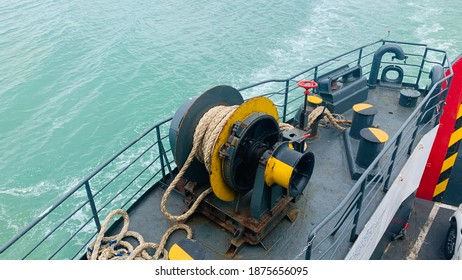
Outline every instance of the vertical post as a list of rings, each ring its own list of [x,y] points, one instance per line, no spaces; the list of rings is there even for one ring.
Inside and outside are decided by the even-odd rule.
[[[93,214],[93,218],[98,231],[102,230],[101,229],[101,226],[96,208],[93,196],[91,190],[90,186],[89,181],[86,181],[85,183],[85,187],[87,195],[91,208]]]
[[[286,80],[285,87],[284,99],[283,114],[283,123],[287,122],[286,121],[287,106],[288,98],[289,81],[290,80]]]
[[[440,123],[440,119],[443,114],[444,105],[446,105],[446,99],[448,95],[449,89],[451,87],[452,79],[454,77],[450,77],[450,78],[446,80],[446,85],[445,87],[442,83],[441,85],[441,89],[439,94],[437,95],[440,97],[440,101],[438,102],[439,110],[439,111],[435,119],[435,123],[434,126],[436,126]]]
[[[315,66],[314,71],[314,80],[318,79],[317,78],[318,72],[318,66]]]
[[[437,106],[438,110],[432,127],[436,127],[439,123],[439,120],[443,112],[443,107],[445,103],[445,101],[444,103],[445,98],[441,98],[437,104],[434,106]],[[446,89],[441,90],[438,96],[442,96],[444,91],[447,91],[447,87]],[[438,107],[439,105],[439,109]]]
[[[421,76],[425,62],[428,50],[426,47],[423,55],[421,64],[417,78],[415,88],[417,89],[419,88],[419,84]]]
[[[360,197],[357,203],[357,211],[354,218],[352,231],[351,232],[350,238],[350,242],[354,242],[356,240],[357,236],[356,231],[358,223],[363,201],[365,188],[366,184],[366,178],[362,181],[361,185],[360,190],[358,194]]]
[[[310,234],[308,240],[307,247],[305,255],[305,260],[311,260],[312,246],[315,236],[314,234]]]
[[[436,106],[439,106],[439,110],[435,118],[434,126],[433,127],[437,126],[439,124],[441,116],[442,116],[444,107],[446,103],[445,101],[453,78],[451,77],[445,82],[447,83],[445,87],[442,86],[439,94],[438,95],[440,99]]]
[[[383,191],[386,192],[387,192],[389,188],[389,184],[391,176],[397,155],[402,136],[403,133],[401,132],[397,137],[395,144],[395,149],[393,152],[389,168],[388,167],[388,172],[387,174],[388,176],[384,184]]]
[[[168,173],[171,177],[172,175],[172,171],[168,157],[164,147],[161,141],[161,146],[162,152],[164,156],[165,162],[166,167],[167,165]]]
[[[357,65],[360,65],[362,57],[363,48],[362,47],[359,51],[358,61]]]
[[[414,144],[415,139],[417,134],[418,129],[422,121],[422,120],[424,113],[420,112],[419,116],[417,120],[416,126],[412,135],[412,139],[409,145],[408,151],[408,155],[410,155],[412,152],[412,148]]]
[[[162,179],[164,179],[166,175],[165,172],[165,167],[163,155],[164,153],[162,147],[161,139],[160,135],[160,131],[159,126],[156,126],[156,132],[158,145],[160,161],[161,165]]]

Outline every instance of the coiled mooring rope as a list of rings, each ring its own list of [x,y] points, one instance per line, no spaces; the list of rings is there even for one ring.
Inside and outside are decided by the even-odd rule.
[[[169,228],[162,237],[160,243],[145,242],[143,238],[138,232],[130,231],[128,230],[129,222],[128,214],[122,209],[116,209],[109,214],[102,225],[95,241],[90,244],[87,250],[87,259],[92,260],[132,260],[136,259],[151,260],[156,260],[160,259],[164,260],[168,259],[168,251],[164,248],[170,235],[175,231],[180,229],[186,231],[188,240],[192,238],[192,230],[187,224],[178,224]],[[123,226],[121,230],[117,235],[105,237],[104,234],[108,228],[110,221],[117,215],[121,215],[123,218]],[[130,242],[123,240],[123,238],[131,237],[137,240],[139,245],[134,248]],[[148,254],[147,249],[152,248],[156,251],[152,256]]]
[[[168,251],[164,248],[168,238],[174,231],[181,229],[186,231],[188,240],[192,238],[192,230],[187,224],[177,224],[168,229],[162,238],[159,244],[144,241],[143,237],[139,233],[128,230],[129,219],[127,213],[121,209],[117,209],[110,213],[104,222],[98,235],[96,240],[88,247],[87,258],[93,260],[100,259],[151,259],[155,260],[160,259],[168,259]],[[211,157],[218,138],[225,125],[238,106],[216,106],[207,111],[200,120],[195,130],[193,138],[193,146],[184,164],[164,193],[161,202],[161,211],[168,220],[178,222],[183,222],[195,212],[200,203],[206,196],[212,192],[212,188],[210,187],[200,194],[189,210],[180,215],[174,215],[168,212],[167,207],[167,201],[169,196],[190,165],[192,161],[196,158],[205,165],[206,169],[210,172]],[[336,119],[327,108],[320,106],[313,110],[308,117],[308,127],[320,116],[324,113],[328,120],[339,130],[344,131],[345,129],[338,124],[345,121]],[[111,220],[116,215],[121,215],[124,220],[124,225],[120,233],[114,236],[104,237],[104,234]],[[127,237],[133,237],[138,241],[139,245],[134,248],[129,242],[122,240]],[[285,130],[294,129],[292,125],[285,123],[280,123],[280,129]],[[149,255],[146,250],[150,248],[156,250],[153,256]]]
[[[103,224],[96,240],[88,247],[87,258],[92,260],[99,259],[152,259],[157,260],[162,255],[162,259],[168,259],[168,253],[164,248],[168,238],[171,233],[179,229],[184,229],[187,233],[187,238],[192,238],[192,230],[185,224],[178,224],[171,227],[163,236],[159,244],[153,243],[145,243],[143,237],[136,232],[128,231],[129,218],[127,213],[121,209],[117,209],[110,213]],[[166,206],[168,198],[178,182],[183,176],[194,158],[196,158],[203,163],[209,172],[212,153],[218,138],[227,121],[237,108],[239,106],[216,106],[207,111],[200,120],[195,130],[193,141],[193,146],[189,155],[179,172],[164,193],[161,202],[161,211],[168,220],[172,221],[181,222],[185,220],[194,213],[200,203],[212,191],[211,187],[204,191],[196,200],[187,212],[181,215],[174,215],[169,213]],[[114,236],[104,237],[104,234],[110,221],[116,215],[121,215],[124,220],[124,225],[120,233]],[[126,237],[134,237],[139,244],[135,249],[129,242],[121,240]],[[149,248],[156,249],[155,253],[152,257],[145,250]]]

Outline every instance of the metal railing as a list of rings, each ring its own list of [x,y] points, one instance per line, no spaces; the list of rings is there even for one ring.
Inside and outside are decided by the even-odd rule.
[[[440,64],[444,65],[449,71],[449,75],[435,84],[394,136],[388,141],[384,148],[362,175],[340,204],[312,230],[308,236],[305,259],[327,259],[338,258],[341,251],[346,255],[349,248],[355,240],[368,220],[372,215],[375,208],[383,197],[384,193],[388,190],[390,182],[396,178],[400,169],[411,152],[415,143],[427,132],[433,127],[437,125],[440,118],[451,79],[453,75],[451,65],[448,61],[445,52]],[[425,48],[418,76],[415,84],[417,88],[425,63],[435,64],[435,62],[426,60],[429,51],[443,52],[433,49]],[[423,118],[428,114],[432,117],[427,120]]]
[[[143,133],[137,138],[128,144],[70,190],[0,248],[0,255],[2,259],[70,259],[80,258],[84,252],[87,245],[95,236],[101,228],[101,217],[106,217],[112,209],[117,208],[127,209],[151,187],[156,183],[162,183],[172,171],[175,166],[168,143],[167,135],[171,120],[170,118],[156,124]],[[78,224],[73,223],[76,219],[80,220]],[[26,249],[30,244],[34,245]],[[60,213],[58,218],[56,213]]]
[[[0,248],[0,259],[71,259],[80,258],[85,252],[87,246],[100,230],[102,217],[106,217],[113,208],[129,209],[144,194],[154,186],[165,185],[165,180],[176,167],[167,137],[171,118],[154,125],[136,139],[128,144],[70,190]],[[425,126],[420,124],[419,118],[423,115],[419,110],[425,103],[421,103],[418,108],[384,149],[371,166],[357,182],[343,202],[310,233],[306,256],[311,259],[313,250],[324,244],[330,235],[318,242],[315,238],[337,215],[341,216],[334,229],[338,240],[342,239],[350,227],[351,235],[355,235],[366,218],[364,214],[369,204],[369,198],[380,188],[385,188],[393,177],[393,167],[408,149]],[[303,93],[296,83],[302,79],[314,79],[322,74],[346,64],[362,66],[364,76],[370,72],[374,51],[383,44],[392,42],[378,40],[318,64],[286,79],[272,79],[253,84],[239,89],[245,98],[264,95],[271,98],[277,107],[282,121],[285,122],[293,118],[302,103]],[[397,42],[417,49],[409,55],[418,61],[409,66],[415,68],[414,74],[408,77],[408,84],[418,88],[422,73],[428,73],[425,67],[435,61],[426,61],[430,52],[443,54],[442,64],[447,63],[447,67],[452,70],[443,51],[431,49],[425,45]],[[366,180],[372,168],[389,153],[393,154],[377,176],[377,180]],[[429,96],[423,102],[429,103]],[[332,246],[340,246],[334,242]],[[436,106],[442,105],[440,101]]]
[[[324,219],[309,232],[305,255],[305,259],[332,259],[342,255],[346,256],[348,250],[382,198],[410,153],[417,139],[421,138],[425,132],[437,124],[445,101],[442,97],[446,96],[452,75],[452,68],[445,51],[431,48],[424,44],[380,40],[338,56],[299,73],[285,80],[270,80],[262,82],[239,89],[245,94],[245,90],[256,89],[262,85],[270,85],[283,84],[284,88],[271,92],[268,96],[280,95],[284,97],[283,102],[277,105],[280,110],[281,118],[284,122],[292,118],[299,109],[302,98],[302,93],[289,94],[298,89],[296,82],[302,79],[315,79],[320,75],[344,65],[361,65],[363,70],[363,76],[369,74],[372,63],[372,57],[376,49],[384,44],[394,43],[402,46],[407,58],[405,63],[383,58],[380,65],[398,65],[405,70],[403,85],[417,89],[423,92],[425,87],[422,83],[422,74],[429,74],[432,66],[438,63],[448,69],[450,74],[432,87],[424,98],[394,136],[387,143],[382,151],[370,166],[357,181],[341,203]],[[431,118],[423,122],[423,117],[427,114],[431,114]]]

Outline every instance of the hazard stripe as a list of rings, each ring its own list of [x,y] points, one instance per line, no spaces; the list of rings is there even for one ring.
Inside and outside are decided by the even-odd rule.
[[[458,127],[462,127],[462,117],[460,118],[458,118],[455,123],[455,126],[453,126],[457,128]]]
[[[433,200],[438,201],[442,199],[443,194],[446,189],[448,185],[452,169],[456,162],[458,154],[459,146],[462,139],[462,104],[460,104],[455,123],[454,127],[454,131],[451,135],[450,140],[448,144],[448,149],[446,153],[445,159],[442,166],[436,187],[433,194]]]
[[[450,157],[456,153],[458,153],[458,145],[454,145],[450,147],[449,147],[445,158],[449,158]]]
[[[448,147],[452,146],[453,145],[457,142],[461,140],[462,138],[462,127],[460,128],[459,128],[455,131],[452,133]]]
[[[441,172],[439,177],[437,185],[438,184],[442,182],[447,179],[449,179],[452,169],[452,167],[451,165],[448,169],[443,172]]]
[[[449,181],[449,178],[447,178],[447,179],[438,184],[435,188],[434,194],[433,195],[434,197],[440,194],[445,191]]]
[[[457,152],[455,153],[444,161],[443,166],[441,172],[442,173],[452,167],[455,163],[458,154]]]

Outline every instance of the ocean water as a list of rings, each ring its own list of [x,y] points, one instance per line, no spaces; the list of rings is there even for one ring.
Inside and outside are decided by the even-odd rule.
[[[1,0],[0,5],[0,245],[5,242],[31,221],[61,195],[136,136],[155,123],[172,115],[185,99],[198,94],[215,85],[227,84],[238,88],[262,80],[273,78],[284,78],[335,55],[387,36],[394,40],[426,43],[433,47],[446,49],[452,60],[462,51],[461,17],[459,0],[369,1],[354,0],[264,1],[205,1],[157,0],[115,1]]]

